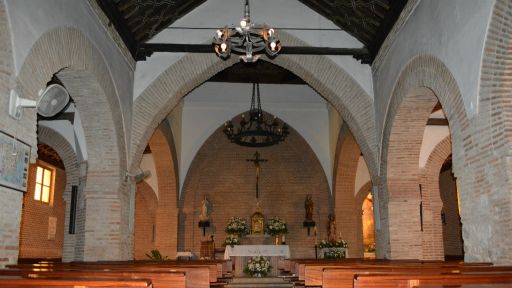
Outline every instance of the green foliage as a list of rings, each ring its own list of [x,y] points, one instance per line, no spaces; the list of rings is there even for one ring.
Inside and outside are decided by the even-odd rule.
[[[159,261],[168,260],[168,258],[167,256],[163,256],[158,249],[155,249],[150,251],[150,254],[145,254],[148,258],[152,260]]]

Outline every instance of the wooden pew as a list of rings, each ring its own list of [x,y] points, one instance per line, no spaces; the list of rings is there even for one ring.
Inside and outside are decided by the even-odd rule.
[[[450,272],[451,269],[458,269],[461,267],[490,267],[488,263],[461,263],[457,262],[421,261],[408,260],[404,261],[349,261],[337,261],[321,261],[305,263],[301,263],[299,274],[299,280],[303,280],[306,286],[321,286],[323,281],[323,272],[324,268],[355,269],[354,273],[369,270],[380,272],[390,271],[394,269],[445,269],[440,272]]]
[[[15,276],[2,276],[0,279],[0,287],[20,288],[37,287],[110,287],[114,287],[119,288],[130,287],[149,288],[153,287],[150,280],[138,279],[99,279],[61,278],[57,277],[40,279],[32,279]]]
[[[89,273],[102,272],[114,272],[121,273],[127,271],[134,273],[139,273],[148,272],[154,273],[158,272],[162,273],[177,272],[181,272],[185,273],[185,288],[206,288],[210,286],[210,282],[216,282],[217,278],[216,265],[213,265],[213,277],[212,274],[212,269],[211,265],[205,266],[198,265],[194,266],[184,266],[156,265],[152,264],[148,265],[140,264],[133,265],[129,264],[98,264],[91,262],[78,264],[76,263],[71,264],[67,263],[44,265],[35,264],[31,265],[27,264],[9,265],[9,269],[15,269],[22,270],[33,273],[48,271],[54,272],[79,271],[84,271]]]
[[[447,266],[445,267],[442,265],[438,267],[428,265],[425,267],[416,267],[412,266],[398,267],[385,267],[363,268],[359,267],[345,268],[338,268],[334,267],[328,268],[324,268],[320,281],[323,287],[352,287],[353,280],[356,276],[371,275],[393,275],[408,274],[423,275],[456,274],[501,273],[512,273],[512,267],[508,266],[495,267],[491,266],[465,266],[453,267]]]
[[[186,288],[186,276],[185,272],[145,272],[123,271],[72,271],[74,270],[66,271],[35,271],[29,270],[9,269],[7,270],[0,270],[0,277],[5,276],[20,276],[24,278],[37,279],[56,278],[91,279],[89,278],[100,279],[146,279],[152,281],[153,287],[160,288]]]
[[[468,274],[448,274],[426,275],[410,274],[412,275],[356,275],[354,279],[354,288],[389,288],[393,287],[406,288],[412,288],[416,286],[430,286],[434,285],[449,286],[472,284],[512,284],[512,273],[490,273]]]

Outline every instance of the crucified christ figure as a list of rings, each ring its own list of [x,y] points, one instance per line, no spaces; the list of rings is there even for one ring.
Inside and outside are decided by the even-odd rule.
[[[256,151],[254,155],[255,158],[253,159],[246,159],[246,161],[251,162],[253,162],[256,168],[256,197],[258,200],[259,196],[259,179],[261,171],[261,167],[260,164],[262,162],[266,162],[269,160],[265,159],[261,159],[260,156],[259,152]]]

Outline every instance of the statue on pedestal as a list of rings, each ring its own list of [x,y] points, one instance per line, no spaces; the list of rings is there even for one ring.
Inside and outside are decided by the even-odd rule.
[[[312,221],[313,219],[313,202],[311,193],[306,195],[305,203],[305,207],[306,215],[305,214],[306,221]]]
[[[328,235],[328,241],[329,243],[333,243],[336,242],[336,224],[335,217],[333,214],[329,214],[328,217],[328,223],[327,227]]]
[[[205,232],[207,227],[210,227],[210,204],[205,194],[204,197],[202,201],[201,212],[199,216],[199,221],[198,225],[203,231],[203,236],[205,236]]]
[[[316,227],[316,223],[313,219],[313,210],[314,206],[311,193],[306,195],[305,204],[305,219],[303,223],[303,226],[307,228],[308,233],[308,237],[310,234],[310,228],[312,227]]]
[[[210,204],[205,194],[204,197],[202,201],[201,213],[199,217],[200,221],[203,222],[209,221],[210,213]]]

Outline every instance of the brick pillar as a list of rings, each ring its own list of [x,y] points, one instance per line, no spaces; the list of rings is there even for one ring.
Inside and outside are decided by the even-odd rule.
[[[386,157],[387,162],[386,175],[388,199],[387,213],[389,229],[390,257],[394,259],[420,259],[424,257],[422,246],[423,241],[421,228],[420,209],[419,173],[418,172],[420,151],[426,122],[438,100],[430,90],[418,88],[409,92],[408,96],[401,103],[393,120],[388,147]]]
[[[348,255],[352,258],[363,258],[363,246],[361,234],[363,230],[355,229],[361,221],[361,207],[356,205],[355,192],[355,179],[357,171],[357,167],[361,152],[352,134],[345,124],[340,133],[339,146],[337,161],[335,185],[334,189],[335,193],[335,205],[334,209],[336,217],[337,232],[341,233],[341,237],[349,244]]]
[[[156,232],[155,245],[163,255],[170,257],[175,257],[177,250],[178,218],[177,195],[177,187],[176,174],[174,168],[174,161],[169,143],[161,129],[160,128],[155,130],[153,135],[149,142],[150,147],[154,157],[153,157],[157,174],[158,184],[158,207],[156,211]]]

